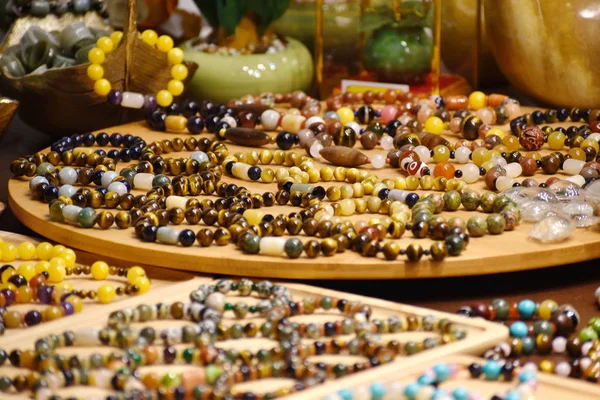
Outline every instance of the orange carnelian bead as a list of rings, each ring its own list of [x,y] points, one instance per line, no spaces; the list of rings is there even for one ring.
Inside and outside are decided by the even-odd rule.
[[[443,162],[436,164],[436,165],[434,169],[434,176],[437,177],[445,177],[446,179],[450,179],[454,178],[455,174],[455,169],[454,165],[448,162]]]

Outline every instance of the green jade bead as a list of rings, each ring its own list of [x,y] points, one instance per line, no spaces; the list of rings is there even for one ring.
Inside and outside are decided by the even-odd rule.
[[[504,208],[505,207],[514,204],[508,197],[502,195],[498,195],[495,199],[492,205],[493,207],[493,213],[497,213],[501,212]]]
[[[464,191],[461,197],[461,202],[464,208],[468,211],[474,211],[478,209],[480,205],[480,201],[481,195],[478,193],[474,191]]]
[[[582,329],[579,334],[580,340],[583,342],[585,342],[598,339],[598,333],[591,327],[587,327],[583,329]]]
[[[51,64],[53,68],[63,68],[73,66],[77,64],[77,62],[75,59],[63,56],[59,54],[55,54],[52,60],[52,64]]]
[[[260,247],[260,242],[261,238],[257,235],[249,234],[244,235],[240,244],[241,249],[245,252],[252,254],[258,254]]]
[[[314,189],[314,186],[310,184],[297,183],[293,183],[295,184],[292,184],[289,191],[290,193],[299,192],[304,194],[307,193],[312,193]]]
[[[96,221],[96,212],[93,208],[89,207],[85,207],[79,211],[77,218],[78,223],[84,228],[92,228],[94,225]]]
[[[492,302],[492,307],[495,309],[496,313],[496,318],[499,320],[504,320],[508,318],[509,314],[510,307],[508,302],[506,300],[502,299],[494,299]]]
[[[479,237],[483,236],[487,233],[488,227],[486,219],[480,216],[475,216],[468,219],[467,227],[469,234],[473,237]]]
[[[51,221],[59,222],[63,222],[64,221],[64,217],[62,211],[62,209],[67,205],[61,201],[55,201],[50,207],[49,209],[49,213]]]
[[[486,192],[481,196],[480,201],[480,205],[482,209],[483,212],[488,213],[494,212],[493,211],[493,205],[495,200],[497,196],[498,195],[492,192]]]
[[[174,388],[179,386],[181,382],[181,379],[179,375],[174,372],[170,371],[165,374],[162,379],[161,382],[162,385],[168,388]]]
[[[170,183],[170,179],[166,175],[162,174],[159,174],[154,177],[152,181],[152,186],[155,187],[159,187],[165,184]]]
[[[284,246],[284,250],[287,256],[292,259],[299,258],[302,253],[304,249],[303,243],[298,239],[296,238],[291,238],[286,241],[286,242]]]
[[[36,175],[44,176],[45,174],[49,172],[53,172],[55,169],[55,168],[52,164],[45,162],[42,163],[37,166],[36,171]]]
[[[443,197],[445,206],[445,210],[446,209],[450,211],[457,211],[461,204],[461,198],[460,194],[456,191],[449,191],[445,193],[444,193]]]
[[[489,233],[495,235],[500,234],[504,232],[506,226],[506,222],[502,216],[498,214],[490,214],[486,220],[487,224]]]

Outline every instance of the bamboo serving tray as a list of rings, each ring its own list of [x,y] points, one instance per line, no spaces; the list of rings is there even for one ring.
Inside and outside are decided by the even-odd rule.
[[[305,256],[292,260],[285,257],[274,257],[244,254],[234,246],[203,248],[197,245],[187,248],[156,243],[145,243],[135,237],[133,229],[121,230],[115,227],[105,231],[98,228],[86,229],[64,223],[49,222],[48,205],[31,199],[28,180],[10,179],[9,184],[9,204],[16,217],[28,227],[41,235],[71,247],[98,254],[106,254],[125,261],[145,260],[153,265],[196,272],[289,279],[395,279],[441,277],[488,274],[547,267],[587,260],[600,257],[600,233],[591,229],[579,229],[567,241],[557,244],[543,244],[532,241],[527,237],[532,224],[522,224],[513,231],[497,236],[488,235],[481,238],[472,238],[468,248],[458,257],[448,257],[442,262],[434,262],[425,256],[419,263],[407,262],[405,257],[399,256],[396,261],[385,261],[381,254],[376,258],[366,258],[349,251],[330,257],[319,257],[311,260]],[[143,121],[111,128],[108,133],[117,132],[141,136],[149,143],[156,140],[189,137],[188,133],[173,134],[150,131]],[[277,185],[243,181],[224,175],[223,180],[247,187],[254,193],[275,192]],[[427,249],[432,242],[428,239],[416,239],[408,231],[400,241],[402,246],[417,242]],[[299,209],[288,206],[275,206],[263,209],[266,214],[288,213]],[[400,173],[397,169],[386,168],[374,171],[379,176],[385,178],[396,178]],[[477,213],[460,210],[456,212],[443,212],[445,217],[460,216],[466,220]],[[227,143],[230,153],[251,151],[256,149],[237,146]],[[372,214],[350,216],[349,220],[367,220],[380,216]],[[483,179],[471,185],[482,193],[485,189]],[[183,229],[188,227],[196,231],[203,225],[189,226],[184,223],[178,228]],[[189,152],[180,152],[167,155],[176,157],[189,156]],[[364,152],[371,156],[385,151],[378,149]],[[539,182],[548,179],[547,175],[536,175]],[[326,187],[342,183],[330,182],[321,184]],[[119,163],[117,171],[125,167],[130,163]],[[198,137],[215,137],[211,134],[204,133]],[[275,144],[264,148],[275,150]],[[304,154],[303,150],[291,149],[298,153]],[[319,167],[327,164],[316,162]]]
[[[115,310],[159,301],[168,304],[176,301],[189,302],[189,293],[202,284],[214,282],[212,278],[195,276],[185,273],[165,269],[148,267],[146,271],[152,279],[152,285],[148,293],[135,297],[125,297],[107,305],[86,304],[81,313],[29,328],[10,330],[0,338],[0,347],[8,351],[17,348],[22,350],[32,348],[36,339],[51,334],[59,334],[66,330],[76,330],[80,328],[105,326],[108,315]],[[409,356],[400,356],[388,365],[376,369],[383,372],[389,368],[402,369],[405,364],[417,360],[421,362],[438,360],[453,354],[462,353],[475,354],[500,342],[508,337],[508,329],[500,324],[422,308],[300,284],[284,284],[292,290],[295,299],[301,299],[307,295],[330,296],[359,301],[372,307],[374,319],[394,315],[431,315],[437,318],[446,318],[463,327],[468,333],[465,339],[441,346]],[[272,348],[278,343],[272,340],[260,338],[220,341],[219,343],[223,347],[254,350]],[[340,320],[344,317],[336,310],[326,312],[321,310],[311,315],[301,315],[290,318],[299,322],[319,322]],[[293,381],[286,379],[271,379],[256,383],[246,383],[238,389],[264,391],[283,386],[288,386]],[[396,339],[403,343],[410,340],[421,340],[439,335],[434,332],[405,332],[392,334],[381,334],[384,340]],[[74,355],[84,356],[93,352],[110,353],[118,350],[114,348],[73,347],[58,350],[65,356]],[[135,324],[137,328],[150,325],[156,329],[183,325],[192,323],[182,320],[163,320],[142,324]],[[76,395],[108,394],[97,389],[78,387],[71,387],[58,392],[63,395]],[[103,282],[84,279],[67,279],[78,287],[90,289],[98,286]],[[27,237],[10,233],[0,232],[0,237],[6,241],[17,243],[26,240],[36,241]],[[325,360],[347,363],[355,363],[358,357],[342,356],[320,356]],[[236,322],[242,323],[252,321],[258,324],[263,320],[259,317],[250,317],[244,320],[236,320],[228,313],[223,321],[227,325]],[[143,367],[142,371],[152,369],[164,372],[168,370],[180,371],[194,366],[172,366],[166,367],[150,366]],[[98,259],[98,256],[77,252],[78,263],[88,264]],[[20,372],[18,368],[0,366],[0,375],[13,375]],[[316,394],[311,394],[316,388],[299,393],[300,398],[315,399]],[[106,257],[100,258],[112,264],[125,267],[132,264],[112,260]],[[4,395],[6,399],[29,398],[28,395]],[[243,297],[250,306],[258,300],[253,297]],[[18,305],[23,310],[31,309],[31,305]],[[369,370],[352,376],[356,379]],[[323,386],[328,386],[337,382],[329,381]]]

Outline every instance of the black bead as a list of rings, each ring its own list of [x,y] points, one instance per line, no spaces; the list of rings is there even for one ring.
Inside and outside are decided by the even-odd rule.
[[[289,192],[291,188],[291,186],[294,184],[291,182],[287,182],[282,185],[283,189]]]
[[[315,341],[314,343],[315,351],[315,355],[321,355],[325,353],[326,348],[324,343],[320,341]]]
[[[185,229],[180,232],[178,239],[182,246],[185,247],[189,247],[193,245],[195,241],[195,234],[192,230],[188,229]]]
[[[9,355],[9,360],[12,366],[16,367],[20,367],[20,359],[21,351],[16,349],[14,350],[12,350]]]
[[[337,307],[340,312],[344,312],[344,309],[348,302],[347,300],[342,299],[338,301],[337,306]]]
[[[187,127],[190,133],[193,134],[197,134],[201,133],[204,129],[204,123],[201,117],[193,115],[191,116],[190,116],[187,123]]]
[[[47,185],[43,191],[43,201],[47,203],[48,203],[53,200],[58,198],[58,196],[59,188],[53,185]]]
[[[505,381],[510,381],[513,379],[514,367],[513,363],[509,361],[508,361],[502,366],[501,371],[501,373],[504,377]]]
[[[87,133],[83,135],[82,136],[82,143],[83,145],[88,147],[92,146],[95,142],[95,138],[93,134],[91,133]]]
[[[157,232],[158,228],[156,226],[152,225],[146,225],[142,230],[142,241],[147,242],[155,242],[156,240]]]
[[[589,117],[591,113],[591,109],[586,109],[582,110],[580,114],[581,114],[581,119],[585,121],[588,121]]]
[[[315,186],[312,192],[313,196],[314,194],[319,200],[323,200],[326,194],[326,190],[321,186]]]
[[[224,121],[220,121],[215,125],[215,129],[213,133],[219,135],[219,132],[224,129],[226,130],[230,128],[231,128],[230,124]]]
[[[463,174],[462,171],[463,170],[455,170],[455,173],[454,174],[456,178],[461,178]]]
[[[485,176],[487,171],[486,172],[485,168],[481,167],[479,169],[480,176]]]
[[[383,200],[387,199],[388,195],[389,195],[390,189],[384,188],[379,191],[378,196],[381,200]]]
[[[228,174],[232,174],[232,169],[235,164],[235,162],[233,161],[231,161],[226,164],[225,168]]]
[[[25,277],[21,275],[17,274],[16,275],[12,275],[8,280],[8,282],[13,284],[17,287],[25,286],[27,285],[27,281]]]
[[[117,160],[119,159],[120,154],[119,150],[113,149],[112,149],[108,151],[107,156],[107,157],[112,159]]]
[[[216,115],[212,115],[205,118],[205,126],[207,130],[209,133],[213,133],[217,132],[216,125],[217,127],[218,122],[220,122],[220,118]]]
[[[167,128],[165,124],[165,120],[167,119],[167,113],[161,110],[157,109],[152,111],[146,115],[146,122],[150,127],[152,129],[156,131],[165,131]]]
[[[260,179],[261,173],[262,172],[260,168],[261,167],[255,166],[251,166],[248,171],[248,175],[251,180],[256,181],[259,179]]]
[[[472,378],[478,378],[481,376],[482,372],[482,367],[481,365],[476,363],[472,363],[468,368]]]
[[[538,125],[542,123],[545,122],[545,116],[543,112],[539,110],[537,110],[533,112],[531,114],[534,124]]]
[[[278,147],[282,150],[289,150],[294,144],[296,135],[291,134],[290,132],[282,131],[283,132],[279,132],[276,138],[276,143]]]
[[[120,146],[123,136],[119,133],[116,132],[110,135],[110,141],[111,145],[116,147],[119,146]]]
[[[415,193],[410,193],[406,196],[405,203],[406,205],[411,208],[416,204],[419,199],[419,195]]]
[[[569,116],[569,110],[565,108],[561,108],[557,110],[557,115],[558,121],[563,122],[567,120]]]
[[[181,111],[184,116],[188,118],[192,116],[197,114],[199,110],[199,105],[194,101],[185,101],[182,107]]]
[[[325,336],[329,336],[330,337],[335,335],[336,333],[335,324],[331,322],[325,322],[324,326],[324,330]]]
[[[401,126],[401,124],[399,120],[393,119],[395,120],[392,120],[387,124],[385,129],[387,133],[391,136],[395,136],[395,135],[397,128]]]

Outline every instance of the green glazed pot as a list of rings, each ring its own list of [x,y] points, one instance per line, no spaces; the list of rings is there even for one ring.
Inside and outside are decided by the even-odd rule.
[[[286,93],[296,90],[309,91],[312,82],[314,71],[312,57],[310,53],[302,43],[286,36],[287,44],[286,49],[276,53],[233,56],[224,56],[193,50],[191,42],[195,39],[182,43],[180,47],[184,52],[185,60],[196,62],[199,66],[194,75],[187,85],[187,94],[196,100],[207,100],[224,103],[231,99],[241,97],[248,94],[257,95],[265,92]]]

